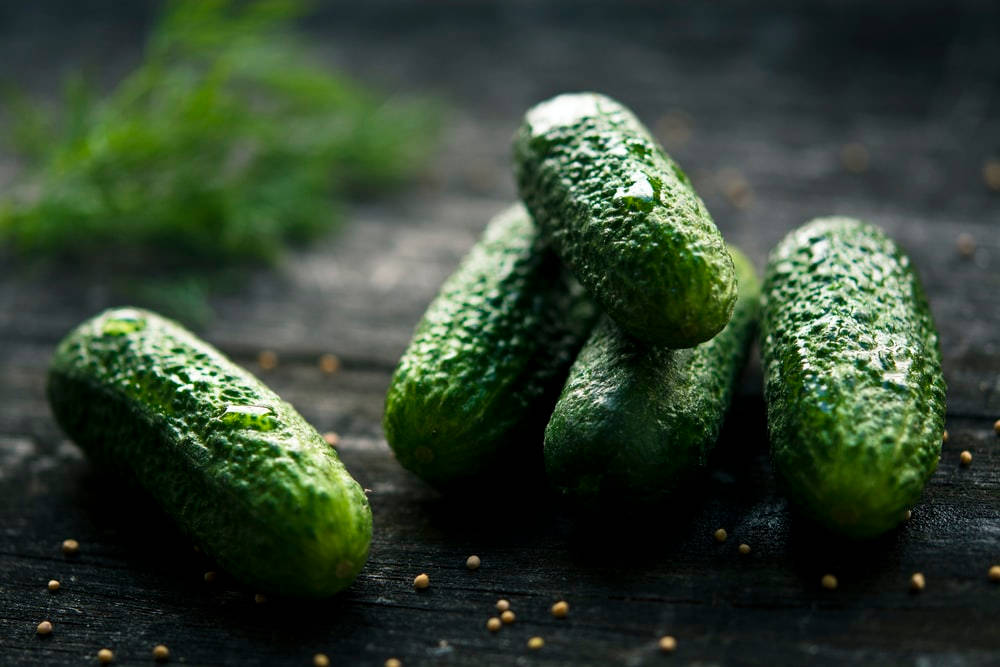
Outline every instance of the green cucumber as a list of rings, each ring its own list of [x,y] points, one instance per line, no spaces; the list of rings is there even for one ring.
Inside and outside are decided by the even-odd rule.
[[[529,110],[514,140],[515,168],[520,195],[561,258],[606,313],[626,332],[643,341],[675,348],[691,347],[712,337],[728,323],[738,294],[732,260],[710,215],[686,176],[630,111],[615,101],[594,93],[562,94]]]
[[[497,216],[430,305],[400,361],[387,394],[383,424],[386,438],[402,465],[437,487],[459,486],[501,465],[540,457],[541,434],[574,357],[588,335],[598,314],[595,307],[545,244],[537,228],[523,207],[517,204]]]
[[[603,318],[575,361],[545,433],[544,454],[547,477],[558,496],[580,507],[592,509],[609,505],[652,505],[682,486],[704,467],[717,439],[737,381],[748,355],[756,327],[759,293],[759,284],[750,260],[730,246],[740,286],[732,319],[720,334],[694,348],[677,350],[643,343],[625,334],[610,318]]]
[[[364,492],[339,460],[336,452],[292,407],[245,370],[177,324],[151,312],[130,308],[111,309],[81,324],[60,343],[50,366],[47,390],[51,407],[61,427],[103,468],[123,474],[146,490],[191,538],[224,569],[255,590],[293,596],[321,597],[330,595],[352,583],[366,561],[372,530],[370,507]]]
[[[924,292],[907,256],[879,228],[848,218],[817,219],[788,234],[771,253],[763,290],[762,323],[762,353],[773,466],[794,507],[830,528],[851,537],[872,537],[893,528],[917,501],[940,456],[945,408],[945,392],[938,338]]]

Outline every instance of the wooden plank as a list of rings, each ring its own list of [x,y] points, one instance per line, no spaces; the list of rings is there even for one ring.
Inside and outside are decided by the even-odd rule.
[[[279,270],[255,272],[242,290],[212,297],[216,316],[201,333],[270,384],[320,429],[340,433],[342,458],[370,493],[376,527],[371,559],[355,586],[328,602],[253,601],[253,593],[224,576],[207,586],[201,574],[212,567],[142,495],[98,474],[54,425],[44,398],[44,373],[52,347],[73,325],[123,296],[103,268],[33,267],[0,259],[0,663],[61,665],[93,662],[102,645],[116,650],[118,664],[147,663],[153,644],[169,644],[174,664],[303,665],[321,650],[337,664],[381,664],[392,655],[412,664],[837,664],[992,664],[1000,652],[1000,587],[987,581],[987,568],[1000,560],[1000,446],[991,424],[1000,414],[999,195],[982,184],[981,165],[1000,145],[997,87],[1000,77],[1000,17],[990,4],[909,2],[904,30],[897,4],[819,2],[773,13],[743,2],[723,10],[698,3],[441,3],[410,7],[381,1],[327,6],[309,27],[327,44],[322,55],[392,89],[435,92],[453,101],[442,152],[420,186],[391,200],[357,204],[342,231],[314,248],[293,253]],[[621,98],[652,124],[693,178],[723,232],[763,267],[767,251],[786,231],[816,214],[854,214],[882,225],[908,249],[922,276],[939,326],[948,384],[949,439],[940,464],[910,522],[875,542],[849,543],[817,531],[790,513],[769,469],[759,364],[749,368],[711,470],[696,492],[656,516],[583,521],[566,514],[516,480],[463,503],[441,497],[396,465],[380,433],[382,398],[395,362],[426,305],[492,215],[514,198],[508,142],[526,106],[554,92],[595,88]],[[89,54],[122,67],[136,56],[135,26],[146,10],[54,27],[40,14],[0,23],[0,52],[11,70],[51,82],[62,59]],[[498,596],[511,599],[519,620],[494,636],[483,627]],[[845,170],[840,151],[849,141],[865,144],[870,160],[863,174]],[[326,351],[340,355],[344,368],[332,377],[320,373],[315,360]],[[735,169],[753,191],[744,205],[726,194]],[[264,374],[254,363],[262,347],[278,351],[279,366]],[[679,638],[675,656],[660,656],[655,640],[666,632]],[[968,258],[955,249],[959,233],[971,233],[979,248]],[[571,603],[568,619],[553,619],[547,607],[562,597]],[[80,555],[67,559],[58,549],[66,536],[81,541]],[[431,574],[431,589],[417,594],[410,583],[419,571]],[[926,576],[927,590],[911,594],[907,579],[918,570]],[[36,638],[33,628],[45,617],[56,625],[52,637]],[[840,578],[837,591],[822,590],[818,579],[829,571]],[[545,636],[546,647],[533,654],[524,645],[531,635]],[[679,117],[690,126],[686,141],[668,129]],[[472,552],[484,560],[476,573],[463,567]],[[965,448],[975,456],[970,468],[957,463]],[[711,538],[718,526],[730,533],[723,545]],[[53,576],[64,584],[54,595],[44,585]],[[753,547],[746,558],[736,552],[740,541]]]

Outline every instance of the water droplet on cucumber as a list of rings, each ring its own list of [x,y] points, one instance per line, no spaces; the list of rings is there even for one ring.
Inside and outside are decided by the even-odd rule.
[[[219,418],[224,423],[260,431],[269,431],[278,424],[270,407],[254,405],[237,405],[229,404]]]
[[[103,328],[104,335],[124,335],[142,330],[146,327],[146,321],[137,311],[129,309],[121,309],[113,313],[104,321]]]

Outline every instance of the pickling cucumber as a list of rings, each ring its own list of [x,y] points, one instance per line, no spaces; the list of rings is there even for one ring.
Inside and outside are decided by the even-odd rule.
[[[848,218],[817,219],[788,234],[771,253],[763,287],[762,349],[772,462],[791,502],[802,512],[834,530],[852,537],[872,537],[893,528],[918,499],[939,458],[945,410],[945,390],[937,333],[920,283],[908,257],[879,228]]]
[[[563,94],[533,107],[527,113],[514,141],[516,176],[521,197],[560,257],[607,314],[626,332],[642,341],[675,348],[691,347],[716,335],[728,322],[738,295],[733,263],[712,218],[687,177],[630,111],[614,100],[594,93]]]
[[[123,474],[146,490],[195,542],[233,576],[260,591],[302,597],[325,597],[351,584],[366,561],[372,532],[371,512],[364,492],[341,463],[335,450],[289,405],[248,372],[174,322],[145,310],[117,307],[82,323],[59,344],[50,366],[47,389],[50,405],[61,427],[102,468]]]
[[[440,487],[458,487],[502,465],[519,466],[519,475],[541,468],[541,434],[571,364],[597,318],[597,309],[545,244],[534,222],[521,205],[512,206],[493,219],[480,239],[429,306],[395,372],[387,394],[383,424],[386,438],[400,463],[430,483]]]
[[[730,246],[739,282],[739,294],[731,321],[718,335],[692,349],[675,349],[643,343],[625,334],[610,318],[603,318],[575,361],[545,433],[544,454],[547,477],[558,496],[584,509],[628,505],[652,505],[674,492],[704,467],[715,444],[740,373],[744,365],[756,330],[759,284],[752,265],[744,255]]]

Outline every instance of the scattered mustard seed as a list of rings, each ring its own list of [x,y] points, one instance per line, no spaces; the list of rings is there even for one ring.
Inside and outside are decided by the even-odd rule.
[[[534,636],[529,639],[527,643],[528,648],[532,650],[537,650],[541,649],[544,645],[544,639],[538,636]]]
[[[60,587],[60,581],[53,579],[48,582],[47,587],[50,592],[54,592],[58,591]]]
[[[390,658],[385,661],[384,667],[402,667],[402,663],[399,659],[395,658]]]
[[[746,555],[750,554],[751,550],[750,546],[745,543],[739,544],[738,550],[741,555]]]
[[[97,656],[99,662],[103,664],[107,664],[111,663],[114,659],[114,655],[111,649],[103,648],[98,651]]]
[[[966,466],[970,465],[972,461],[972,454],[967,450],[963,450],[960,455],[960,461],[961,465]]]
[[[257,604],[262,604],[266,602],[267,601],[267,597],[263,594],[259,593],[256,593],[254,597],[254,602]]]
[[[323,438],[327,444],[335,448],[340,442],[339,436],[336,432],[330,431],[323,434]]]
[[[154,647],[152,653],[154,660],[161,662],[166,661],[169,657],[170,653],[168,648],[164,645],[161,644]]]
[[[487,622],[486,627],[491,632],[496,632],[500,630],[502,625],[502,621],[497,617],[490,617]]]
[[[825,574],[821,579],[821,584],[823,588],[829,590],[835,590],[838,586],[838,580],[834,575],[830,574]]]
[[[921,591],[925,588],[926,582],[923,574],[919,572],[912,574],[910,581],[910,587],[912,591],[917,592]]]
[[[481,564],[481,558],[477,555],[470,555],[466,561],[466,567],[470,570],[475,570],[479,568]]]
[[[313,663],[314,667],[329,667],[330,663],[329,657],[322,653],[318,653],[313,656]]]
[[[340,359],[335,354],[327,353],[320,356],[319,361],[319,367],[322,372],[329,375],[335,374],[340,369],[341,365]]]
[[[995,159],[989,159],[984,163],[982,171],[984,181],[988,188],[995,191],[1000,191],[1000,160]]]
[[[36,629],[36,633],[43,636],[51,634],[53,630],[53,624],[49,621],[46,620],[39,623]]]
[[[997,435],[1000,435],[1000,419],[999,419],[994,423],[993,427],[994,431]]]
[[[942,437],[942,442],[946,443],[947,441],[948,443],[949,435],[949,434],[947,430],[946,428],[943,432]]]
[[[661,651],[668,653],[675,651],[677,647],[677,640],[672,636],[668,635],[660,638],[658,644]]]
[[[276,353],[270,350],[262,350],[258,355],[257,361],[261,369],[266,371],[275,369],[278,364],[278,357]]]
[[[420,590],[428,588],[430,584],[430,580],[428,574],[422,573],[415,577],[413,584],[415,589]]]
[[[563,618],[567,617],[569,610],[569,606],[567,602],[561,600],[552,605],[551,610],[551,614],[556,618]]]
[[[989,568],[988,575],[990,581],[995,582],[1000,582],[1000,565],[994,565]]]
[[[674,110],[663,115],[656,121],[656,133],[663,138],[664,145],[673,150],[680,148],[688,142],[692,133],[692,120],[690,115],[680,110]]]
[[[510,602],[505,599],[499,599],[495,605],[497,610],[501,612],[508,610],[510,607]]]
[[[862,173],[867,170],[869,163],[869,153],[865,145],[859,142],[845,144],[841,150],[841,161],[845,169],[853,173]]]
[[[725,168],[719,171],[718,178],[722,191],[733,206],[740,209],[748,208],[753,202],[753,192],[751,187],[745,176],[737,169],[729,168]]]
[[[207,583],[213,583],[216,579],[218,574],[214,571],[206,571],[203,576],[204,581]]]
[[[515,621],[516,617],[513,611],[508,609],[501,614],[500,618],[504,624],[511,624]]]
[[[956,246],[957,250],[961,256],[968,258],[974,255],[976,248],[976,243],[974,237],[970,234],[966,232],[961,232],[956,238]]]
[[[904,519],[905,521],[909,521],[911,519],[912,515],[912,510],[907,510],[905,514],[904,515]]]
[[[79,544],[77,540],[73,539],[67,539],[63,541],[61,548],[64,554],[69,555],[75,555],[79,550]]]
[[[727,531],[723,528],[718,528],[714,533],[714,537],[716,541],[721,543],[726,541],[728,536]]]

